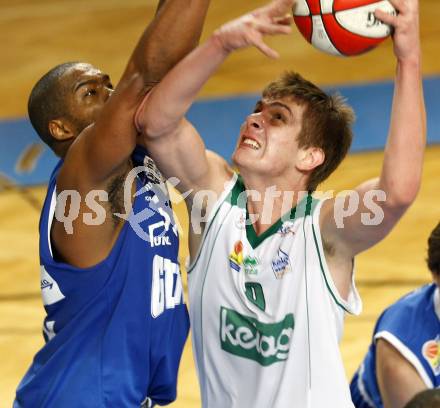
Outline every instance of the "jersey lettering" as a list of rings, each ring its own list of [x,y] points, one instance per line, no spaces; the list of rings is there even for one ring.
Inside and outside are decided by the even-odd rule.
[[[167,309],[172,309],[176,306],[183,303],[182,285],[181,281],[179,265],[170,261],[169,259],[156,255],[154,256],[152,268],[152,281],[151,304],[151,314],[153,318],[157,318],[159,316]]]
[[[263,311],[265,311],[265,308],[266,304],[263,290],[262,285],[256,282],[246,282],[245,285],[245,293],[248,299],[259,308]]]
[[[263,323],[252,317],[243,315],[233,310],[221,306],[220,313],[220,336],[221,348],[228,353],[255,361],[263,366],[267,366],[279,362],[284,362],[287,358],[289,353],[291,338],[293,334],[294,326],[294,319],[293,314],[289,313],[281,321],[273,323]]]
[[[172,231],[177,235],[177,231],[171,222],[171,217],[161,208],[159,208],[158,211],[163,218],[163,220],[148,226],[149,232],[149,240],[151,247],[164,246],[170,246],[171,244],[170,237],[165,234],[170,230],[170,226],[172,227]],[[163,230],[158,233],[157,230]]]
[[[55,321],[44,321],[43,326],[43,332],[47,339],[47,341],[50,341],[56,335],[54,325],[55,327]]]
[[[65,297],[61,291],[57,283],[49,274],[43,265],[41,265],[40,270],[40,283],[43,301],[43,304],[46,306],[51,305],[60,301],[64,299]]]

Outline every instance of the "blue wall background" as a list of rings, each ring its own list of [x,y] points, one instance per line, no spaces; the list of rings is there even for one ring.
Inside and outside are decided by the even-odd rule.
[[[5,120],[0,122],[0,176],[5,177],[13,184],[26,185],[42,184],[48,180],[51,171],[57,160],[50,150],[40,143],[29,122],[25,118],[14,120]],[[337,91],[343,95],[356,112],[357,120],[354,127],[355,137],[351,152],[382,149],[385,143],[388,129],[393,89],[393,83],[389,82],[372,83],[325,88],[330,91]],[[253,110],[258,95],[245,95],[236,97],[220,98],[199,101],[193,105],[188,116],[204,138],[208,148],[217,152],[229,160],[234,148],[240,125],[248,113]],[[428,143],[440,143],[440,77],[432,77],[424,79],[424,85],[428,122]],[[34,149],[34,158],[27,161],[27,166],[21,166],[24,153],[30,149]]]

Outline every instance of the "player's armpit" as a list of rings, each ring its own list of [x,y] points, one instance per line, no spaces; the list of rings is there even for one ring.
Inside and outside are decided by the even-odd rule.
[[[380,392],[385,408],[402,408],[413,396],[427,388],[420,376],[412,364],[394,347],[387,341],[383,339],[377,339],[376,366],[376,374]]]
[[[224,198],[228,194],[225,190],[229,191],[232,186],[236,181],[236,176],[226,161],[220,156],[214,152],[208,150],[206,151],[210,175],[212,179],[210,183],[215,187],[211,189],[196,188],[187,198],[187,207],[190,219],[189,232],[189,249],[191,259],[195,259],[199,252],[206,226],[214,215],[219,203],[219,200]]]

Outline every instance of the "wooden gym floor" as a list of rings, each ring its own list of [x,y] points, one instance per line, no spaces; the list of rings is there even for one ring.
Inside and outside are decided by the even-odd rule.
[[[2,60],[0,67],[0,118],[23,117],[25,113],[27,95],[34,82],[51,67],[61,62],[75,60],[88,61],[107,71],[116,80],[122,71],[132,46],[155,10],[156,0],[0,0],[0,36]],[[37,228],[39,213],[31,204],[32,200],[41,203],[44,196],[43,186],[27,189],[10,189],[0,194],[0,407],[11,407],[15,389],[35,353],[42,345],[41,327],[43,312],[39,291],[38,240]],[[389,237],[357,259],[357,281],[364,303],[364,313],[358,318],[347,317],[345,335],[341,348],[348,376],[352,375],[368,346],[375,320],[382,309],[406,292],[431,279],[425,265],[427,235],[440,219],[439,202],[440,146],[434,146],[427,149],[422,189],[416,202]],[[268,60],[254,50],[243,51],[233,55],[204,89],[203,96],[228,95],[256,91],[286,68],[295,69],[321,85],[388,79],[392,78],[395,64],[390,41],[363,57],[348,59],[328,57],[314,50],[295,33],[289,38],[269,40],[279,51],[282,57],[279,61]],[[420,0],[424,75],[440,75],[440,3],[436,0]],[[380,172],[382,153],[371,152],[350,156],[322,188],[339,190],[351,188]],[[199,392],[189,344],[185,352],[180,372],[179,397],[173,408],[199,408]],[[204,30],[207,34],[227,20],[264,3],[260,0],[213,0]],[[6,148],[8,140],[0,135],[2,149]]]

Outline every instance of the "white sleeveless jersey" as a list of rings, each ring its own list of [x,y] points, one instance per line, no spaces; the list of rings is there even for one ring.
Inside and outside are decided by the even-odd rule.
[[[242,179],[235,177],[212,210],[206,226],[200,251],[188,271],[191,327],[193,332],[193,345],[201,390],[203,408],[340,408],[353,407],[338,345],[342,332],[344,312],[360,313],[361,303],[353,283],[348,302],[344,301],[338,294],[325,261],[319,227],[319,214],[322,203],[309,196],[304,198],[297,207],[261,235],[257,237],[247,218]]]

